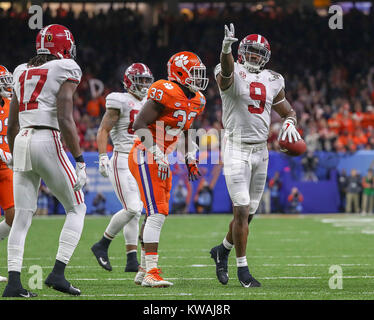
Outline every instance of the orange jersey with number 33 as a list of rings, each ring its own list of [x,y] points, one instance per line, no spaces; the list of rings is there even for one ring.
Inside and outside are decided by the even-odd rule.
[[[148,99],[151,99],[158,103],[162,104],[165,107],[160,116],[155,123],[150,124],[148,127],[152,134],[154,140],[160,148],[162,150],[167,154],[171,153],[174,149],[179,136],[182,132],[190,128],[194,120],[205,108],[206,100],[203,94],[198,90],[192,99],[188,99],[178,84],[167,80],[159,80],[152,84],[148,91]],[[140,144],[139,140],[135,143]]]

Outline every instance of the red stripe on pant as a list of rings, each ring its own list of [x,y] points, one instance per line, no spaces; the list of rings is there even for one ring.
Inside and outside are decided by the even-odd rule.
[[[114,156],[114,165],[113,165],[115,181],[116,183],[117,191],[121,200],[121,201],[125,207],[125,210],[127,210],[126,202],[125,201],[122,192],[122,190],[119,178],[117,166],[118,154],[119,153],[115,151]]]
[[[58,139],[57,134],[52,130],[53,135],[56,148],[58,157],[64,169],[67,174],[73,189],[75,183],[74,181],[74,177],[69,169],[68,165],[67,167],[65,166],[66,164],[61,154],[60,145]],[[78,199],[78,195],[81,200],[80,194],[76,192],[74,192],[78,204],[80,204],[83,202]]]

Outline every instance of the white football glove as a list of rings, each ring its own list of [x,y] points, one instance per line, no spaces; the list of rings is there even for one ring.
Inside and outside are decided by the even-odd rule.
[[[278,140],[285,140],[287,136],[289,143],[290,143],[294,142],[292,140],[295,142],[301,139],[301,137],[295,126],[294,122],[292,118],[287,118],[284,122],[281,129],[279,133]]]
[[[230,24],[230,30],[227,25],[225,25],[224,30],[224,39],[222,45],[222,53],[227,54],[231,53],[231,46],[234,42],[238,41],[238,38],[235,38],[235,29],[233,23]]]
[[[108,177],[109,176],[109,172],[110,168],[109,167],[110,161],[106,153],[104,153],[99,155],[99,170],[100,174],[104,177]]]
[[[170,177],[170,168],[167,156],[163,153],[157,145],[153,146],[147,150],[154,155],[154,159],[158,165],[158,176],[161,180],[165,180]]]
[[[77,180],[73,187],[74,191],[78,191],[82,189],[85,184],[87,179],[86,170],[86,164],[83,162],[76,162],[76,170]]]
[[[0,157],[3,162],[11,169],[12,169],[13,165],[13,161],[12,154],[8,152],[3,151],[5,150],[0,149]]]

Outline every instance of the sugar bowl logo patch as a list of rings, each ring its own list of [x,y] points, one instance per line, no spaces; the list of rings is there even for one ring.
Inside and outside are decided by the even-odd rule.
[[[240,71],[239,74],[242,79],[245,79],[246,77],[246,75],[244,71]]]

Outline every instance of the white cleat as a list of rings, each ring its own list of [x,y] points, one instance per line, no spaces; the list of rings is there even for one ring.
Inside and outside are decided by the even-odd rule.
[[[7,282],[8,280],[6,277],[0,276],[0,282]]]
[[[170,282],[163,279],[159,274],[160,272],[161,274],[161,270],[156,268],[154,268],[147,272],[141,284],[142,286],[147,287],[157,287],[155,288],[164,287],[168,287],[173,285],[174,284]]]
[[[138,267],[138,271],[134,279],[135,284],[137,285],[141,285],[144,278],[146,274],[146,270],[140,266]]]

